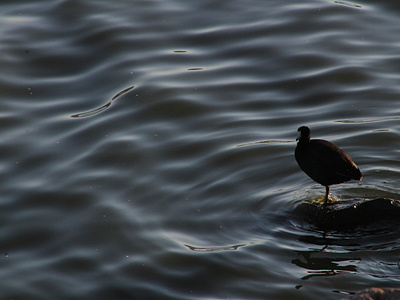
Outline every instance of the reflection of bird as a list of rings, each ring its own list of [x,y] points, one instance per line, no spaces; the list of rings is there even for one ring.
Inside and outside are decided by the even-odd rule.
[[[303,126],[298,129],[298,142],[295,151],[295,157],[298,164],[303,171],[311,178],[325,187],[326,191],[324,203],[324,208],[327,204],[330,184],[339,184],[352,179],[360,180],[362,178],[362,174],[357,166],[347,154],[333,143],[323,140],[316,139],[310,140],[310,128]]]

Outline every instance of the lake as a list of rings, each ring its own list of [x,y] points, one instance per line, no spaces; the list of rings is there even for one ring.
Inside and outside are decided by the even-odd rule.
[[[336,199],[385,197],[399,199],[400,147],[400,45],[398,40],[400,7],[395,1],[360,1],[356,2],[319,0],[296,1],[126,0],[104,1],[63,0],[7,1],[0,3],[0,170],[2,174],[0,184],[0,299],[283,299],[340,299],[367,287],[399,287],[400,231],[394,224],[374,224],[347,231],[324,231],[305,221],[297,207],[324,195],[325,188],[306,177],[294,159],[297,127],[309,125],[313,137],[332,141],[348,153],[364,173],[362,183],[352,181],[331,187],[331,196]]]

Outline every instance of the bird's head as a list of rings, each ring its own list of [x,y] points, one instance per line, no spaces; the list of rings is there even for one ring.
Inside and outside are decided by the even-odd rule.
[[[302,126],[298,128],[298,132],[297,136],[296,141],[309,141],[310,139],[310,129],[306,126]]]

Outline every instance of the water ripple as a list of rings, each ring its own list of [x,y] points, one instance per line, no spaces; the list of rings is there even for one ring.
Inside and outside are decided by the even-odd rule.
[[[49,2],[27,0],[22,3],[9,1],[0,3],[0,92],[0,169],[2,173],[0,211],[1,294],[4,299],[291,299],[309,299],[310,293],[336,300],[338,291],[353,292],[368,285],[398,285],[399,227],[382,224],[349,232],[324,232],[307,223],[296,209],[300,203],[323,196],[323,187],[313,182],[298,168],[293,156],[297,128],[302,125],[311,126],[313,137],[331,140],[350,153],[365,175],[362,186],[350,183],[334,186],[333,196],[338,199],[382,196],[399,198],[399,96],[398,19],[400,8],[393,2],[301,1],[190,1],[178,0],[156,1],[98,1],[64,0]]]
[[[119,92],[115,95],[114,95],[110,101],[103,105],[99,107],[89,111],[84,112],[71,115],[72,118],[81,118],[90,117],[98,114],[104,111],[111,106],[112,102],[118,98],[119,97],[128,92],[134,88],[134,86],[131,86]]]
[[[363,8],[363,6],[353,3],[344,1],[334,1],[335,4],[337,4],[350,7],[355,8]]]

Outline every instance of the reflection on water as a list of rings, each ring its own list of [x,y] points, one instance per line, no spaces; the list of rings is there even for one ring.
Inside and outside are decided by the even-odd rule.
[[[369,118],[354,119],[346,120],[336,120],[335,122],[339,123],[350,124],[370,123],[381,122],[392,121],[396,121],[400,119],[400,117],[398,116],[389,116],[387,117]]]
[[[296,143],[293,141],[289,141],[271,140],[266,140],[264,141],[260,141],[244,143],[242,144],[236,145],[236,147],[240,147],[251,146],[261,144],[266,144],[271,143],[275,144],[284,143]]]
[[[342,1],[334,1],[335,4],[337,4],[351,7],[356,8],[362,8],[362,6],[354,3]]]
[[[340,275],[344,272],[349,272],[352,274],[362,273],[366,266],[364,255],[375,251],[381,253],[379,256],[383,255],[376,263],[372,263],[380,266],[379,268],[369,268],[368,276],[379,277],[380,269],[383,264],[385,267],[385,277],[396,278],[399,264],[389,257],[394,253],[398,252],[398,245],[396,241],[399,233],[392,230],[394,224],[389,222],[378,224],[375,223],[368,226],[343,232],[330,232],[315,230],[309,230],[310,234],[301,236],[299,240],[306,244],[313,245],[309,251],[297,251],[299,258],[293,259],[292,263],[300,267],[308,270],[308,274],[301,279],[307,280],[313,277]],[[393,262],[388,263],[386,259]],[[387,257],[384,260],[383,256]]]
[[[118,98],[119,97],[128,92],[134,88],[134,85],[123,90],[112,97],[110,101],[103,105],[99,107],[89,111],[75,114],[71,115],[72,118],[78,118],[89,117],[93,116],[102,112],[111,106],[112,102]]]
[[[241,247],[246,246],[246,244],[242,244],[240,245],[225,246],[217,247],[197,247],[189,245],[185,245],[186,247],[192,251],[199,252],[215,252],[233,250],[237,250]]]
[[[355,257],[340,258],[336,256],[332,258],[327,257],[323,254],[321,258],[320,251],[305,251],[303,252],[297,252],[300,258],[292,260],[292,263],[299,267],[307,270],[307,274],[300,279],[304,280],[308,280],[314,277],[328,277],[332,276],[339,275],[344,272],[357,272],[357,263],[362,259]]]

